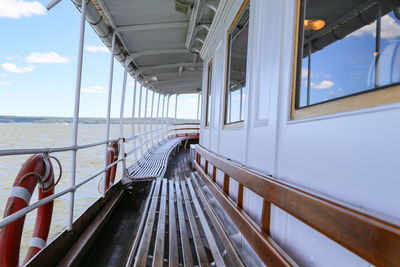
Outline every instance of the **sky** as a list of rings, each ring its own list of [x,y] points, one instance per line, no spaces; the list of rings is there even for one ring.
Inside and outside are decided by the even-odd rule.
[[[0,21],[2,36],[0,55],[0,115],[33,116],[58,116],[73,117],[79,35],[79,29],[80,13],[70,0],[64,0],[48,12],[44,6],[51,1],[0,0]],[[110,53],[103,43],[88,23],[86,23],[81,93],[80,112],[80,117],[106,117],[107,95],[109,81]],[[111,117],[119,117],[123,76],[123,69],[121,64],[115,59],[114,64],[114,72]],[[196,118],[198,94],[189,95],[180,95],[178,99],[178,118]],[[128,75],[124,114],[126,118],[132,116],[133,91],[134,79]],[[175,97],[170,98],[170,116],[174,116]],[[149,91],[147,114],[150,115],[152,93]],[[158,96],[156,93],[154,108],[156,109]],[[134,114],[138,115],[138,103]],[[136,98],[139,99],[139,85]],[[144,103],[141,110],[143,115],[144,109]],[[143,89],[143,102],[145,97]]]

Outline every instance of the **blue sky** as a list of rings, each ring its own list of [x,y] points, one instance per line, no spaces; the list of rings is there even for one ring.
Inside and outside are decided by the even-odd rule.
[[[43,7],[50,1],[0,0],[0,23],[2,31],[2,39],[0,53],[0,115],[37,116],[73,116],[74,93],[75,89],[80,13],[70,0],[63,0],[49,12]],[[85,44],[80,112],[80,117],[106,117],[106,112],[110,58],[110,54],[107,49],[90,26],[86,24]],[[123,74],[123,68],[119,62],[115,60],[114,67],[112,106],[111,117],[119,117]],[[179,99],[178,118],[195,118],[197,110],[197,95],[180,95]],[[129,118],[132,112],[133,92],[133,79],[128,76],[128,82],[124,116]],[[173,116],[174,96],[170,102],[170,115]],[[149,100],[148,110],[150,110],[151,93],[149,93]]]

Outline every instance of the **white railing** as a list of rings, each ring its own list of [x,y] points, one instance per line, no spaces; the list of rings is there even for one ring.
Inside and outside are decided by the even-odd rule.
[[[149,149],[156,147],[163,139],[173,136],[167,133],[172,132],[177,128],[175,124],[163,125],[154,129],[126,138],[116,138],[98,142],[74,146],[55,147],[37,148],[0,149],[0,156],[24,155],[40,153],[48,154],[53,153],[71,151],[77,151],[83,149],[99,146],[115,141],[122,141],[123,143],[135,141],[143,136],[150,136],[133,149],[125,153],[121,154],[121,158],[103,168],[73,185],[54,194],[29,205],[26,207],[0,220],[0,228],[1,228],[24,216],[35,209],[68,193],[72,193],[74,194],[77,189],[102,174],[105,174],[108,169],[124,160],[136,151],[154,141],[155,145],[150,147]],[[73,209],[75,205],[69,201],[69,209]],[[199,133],[195,131],[196,132],[184,133],[187,134]],[[171,127],[175,127],[172,130]]]

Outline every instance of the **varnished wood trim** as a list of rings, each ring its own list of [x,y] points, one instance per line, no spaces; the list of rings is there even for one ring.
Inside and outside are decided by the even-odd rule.
[[[243,185],[239,183],[238,190],[238,198],[237,203],[239,208],[243,208]]]
[[[268,266],[296,266],[295,262],[282,252],[282,250],[275,244],[269,236],[258,229],[246,216],[241,209],[238,209],[237,205],[230,200],[227,196],[217,185],[213,183],[209,176],[204,171],[199,164],[195,163],[195,167],[201,177],[215,197],[230,216],[232,220],[247,240],[264,263]]]
[[[325,115],[359,109],[395,103],[400,102],[400,85],[394,86],[377,90],[363,93],[356,95],[334,100],[327,102],[299,109],[295,109],[292,113],[292,119],[300,119],[305,118]]]
[[[229,197],[229,181],[230,179],[228,175],[226,174],[224,174],[224,178],[223,189],[224,193],[228,195]]]
[[[225,159],[221,158],[197,145],[195,150],[203,157],[219,169],[227,174],[272,204],[273,204],[320,232],[373,264],[380,266],[400,266],[400,222],[390,222],[382,218],[383,216],[368,214],[361,210],[354,207],[350,207],[326,198],[315,193],[307,192],[287,183],[276,179],[270,176],[263,176],[235,164]]]
[[[209,164],[207,160],[205,162],[205,168],[204,169],[207,174],[208,174],[208,164]]]
[[[395,85],[372,91],[366,92],[362,92],[356,95],[346,97],[333,100],[302,108],[296,108],[297,94],[299,94],[299,75],[301,75],[301,71],[298,66],[302,57],[301,53],[302,38],[300,38],[303,30],[304,11],[301,9],[304,8],[302,2],[306,0],[297,0],[296,22],[295,40],[293,56],[294,61],[293,64],[291,114],[291,119],[294,120],[307,118],[326,115],[360,109],[396,103],[400,102],[400,85]]]
[[[239,128],[243,127],[243,121],[236,122],[227,124],[225,123],[226,119],[226,98],[229,75],[229,56],[230,48],[229,50],[230,44],[230,35],[233,29],[246,8],[249,3],[250,0],[244,0],[236,15],[228,29],[226,37],[227,38],[226,43],[227,47],[226,48],[226,58],[225,65],[226,63],[225,69],[226,73],[225,78],[225,82],[223,100],[223,120],[222,122],[223,128],[229,129],[230,128]]]
[[[270,228],[270,220],[271,204],[267,201],[264,198],[263,203],[262,212],[261,223],[261,227],[264,232],[268,234],[269,234]]]
[[[217,167],[213,166],[213,170],[212,177],[213,182],[216,182],[216,168]]]

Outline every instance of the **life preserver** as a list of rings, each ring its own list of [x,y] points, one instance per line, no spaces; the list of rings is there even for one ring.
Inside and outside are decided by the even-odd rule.
[[[119,151],[118,142],[116,141],[114,141],[110,143],[108,147],[107,160],[107,165],[109,165],[113,163],[118,159]],[[117,164],[111,167],[112,168],[107,169],[106,174],[105,182],[106,184],[105,189],[108,190],[108,189],[114,182],[117,168]]]
[[[33,192],[39,182],[38,198],[40,200],[54,193],[54,178],[53,167],[50,160],[42,154],[37,154],[30,157],[22,166],[16,178],[12,188],[10,196],[8,199],[4,215],[6,217],[28,206]],[[1,229],[0,240],[0,266],[4,266],[11,267],[18,266],[21,239],[25,218],[24,216],[5,226]],[[45,246],[49,232],[51,222],[53,207],[53,200],[37,209],[37,213],[34,231],[30,245],[24,263],[28,262],[31,258]]]

